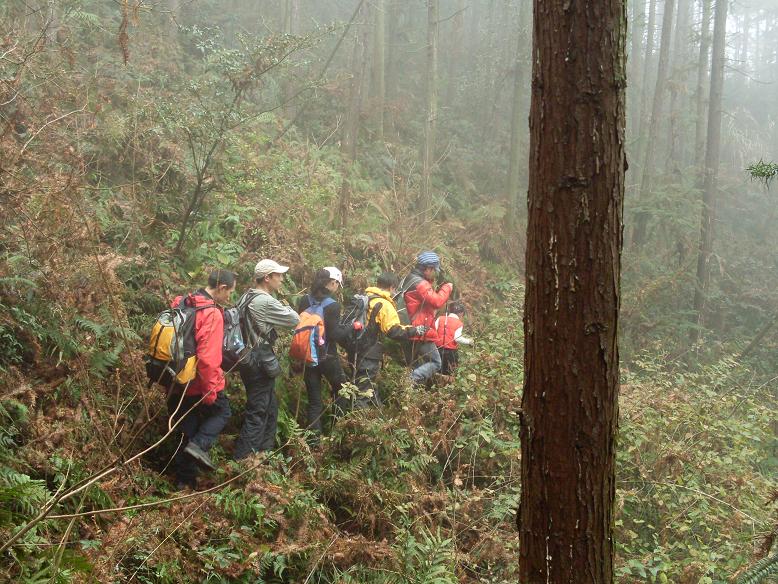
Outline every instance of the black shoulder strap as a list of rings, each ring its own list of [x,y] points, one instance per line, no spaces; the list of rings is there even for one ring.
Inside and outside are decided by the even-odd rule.
[[[269,343],[269,341],[265,335],[253,325],[252,319],[248,318],[244,318],[246,311],[253,300],[255,298],[260,295],[260,293],[249,290],[239,300],[236,306],[238,309],[239,317],[242,322],[246,322],[248,327],[256,334],[260,341],[265,343]]]

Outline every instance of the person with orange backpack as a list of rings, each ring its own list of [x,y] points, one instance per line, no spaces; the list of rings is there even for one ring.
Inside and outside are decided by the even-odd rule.
[[[322,419],[324,410],[322,396],[322,378],[327,379],[335,401],[342,385],[347,380],[337,352],[337,344],[344,340],[350,331],[340,324],[341,304],[331,296],[343,285],[343,274],[337,267],[325,267],[316,272],[309,293],[301,298],[298,305],[300,321],[295,331],[290,350],[290,358],[302,366],[308,400],[307,417],[308,429],[314,434],[309,443],[313,446],[317,445],[322,431]]]
[[[194,311],[194,322],[193,331],[196,375],[183,386],[179,383],[171,384],[167,404],[171,425],[178,423],[175,434],[180,437],[180,442],[172,461],[171,468],[176,480],[177,488],[196,488],[199,465],[211,470],[216,469],[208,453],[231,416],[230,403],[224,391],[225,379],[221,368],[223,328],[223,312],[221,305],[227,303],[236,286],[235,274],[225,270],[214,270],[209,276],[207,286],[190,294],[179,296],[173,300],[170,307]]]

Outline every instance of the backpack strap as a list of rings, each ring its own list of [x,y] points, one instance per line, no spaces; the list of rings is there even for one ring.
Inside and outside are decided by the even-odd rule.
[[[237,305],[239,316],[242,323],[246,323],[246,326],[258,337],[259,341],[269,344],[270,342],[268,338],[257,328],[253,324],[252,319],[244,318],[247,310],[253,299],[260,295],[260,293],[249,290],[239,299]]]

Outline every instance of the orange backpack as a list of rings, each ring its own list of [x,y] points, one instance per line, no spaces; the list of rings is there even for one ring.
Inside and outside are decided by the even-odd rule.
[[[324,309],[336,301],[328,296],[319,302],[308,294],[309,307],[300,314],[300,321],[294,332],[289,351],[290,358],[310,366],[317,366],[319,362],[317,349],[325,344],[325,330],[323,316]]]

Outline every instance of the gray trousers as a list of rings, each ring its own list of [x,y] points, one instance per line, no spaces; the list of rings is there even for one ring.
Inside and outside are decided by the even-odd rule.
[[[422,342],[413,342],[406,346],[405,350],[407,362],[412,369],[411,374],[412,381],[415,383],[423,383],[432,378],[434,374],[440,371],[442,364],[440,354],[434,342],[428,341]]]

